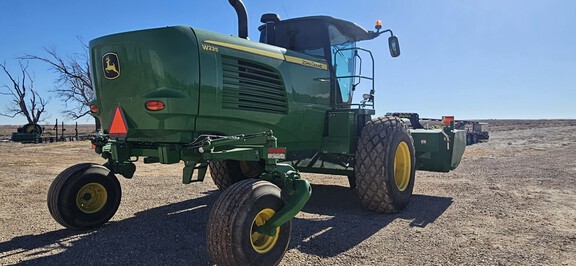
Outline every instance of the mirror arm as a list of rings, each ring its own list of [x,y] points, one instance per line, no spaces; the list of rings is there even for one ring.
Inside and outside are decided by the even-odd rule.
[[[373,35],[373,36],[372,40],[373,39],[379,36],[384,33],[389,32],[390,34],[390,36],[394,36],[393,32],[391,31],[393,30],[387,29],[387,30],[381,31],[379,30],[375,32],[373,31],[369,31],[369,33]]]

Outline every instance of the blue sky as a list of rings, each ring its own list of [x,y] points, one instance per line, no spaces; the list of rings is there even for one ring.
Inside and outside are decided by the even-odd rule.
[[[399,58],[391,58],[387,50],[387,42],[384,37],[359,44],[373,51],[376,61],[376,93],[377,115],[391,111],[418,112],[423,117],[438,117],[452,115],[462,119],[541,119],[576,118],[576,1],[566,0],[447,0],[427,1],[358,0],[354,1],[244,0],[249,16],[249,34],[252,40],[258,40],[257,30],[261,13],[278,13],[282,19],[314,15],[328,15],[354,22],[370,30],[378,18],[399,37],[402,54]],[[5,62],[14,73],[17,69],[16,58],[25,54],[46,55],[43,48],[55,48],[63,57],[83,52],[76,36],[88,41],[103,35],[140,29],[177,25],[185,25],[236,36],[236,15],[226,0],[202,1],[51,1],[1,0],[0,5],[0,62]],[[36,87],[46,97],[50,97],[49,89],[53,89],[56,76],[44,65],[38,62],[31,62],[30,69],[34,74]],[[61,111],[64,105],[53,96],[48,108],[50,124],[57,118],[62,121]],[[0,124],[24,124],[26,119],[0,117]],[[4,110],[9,98],[0,95],[0,110]],[[4,74],[0,72],[0,85],[11,85]]]

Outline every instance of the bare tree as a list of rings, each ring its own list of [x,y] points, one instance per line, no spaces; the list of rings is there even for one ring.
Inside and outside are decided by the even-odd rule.
[[[45,114],[45,108],[49,100],[42,98],[34,87],[34,81],[28,71],[28,61],[25,65],[22,60],[19,60],[19,64],[21,73],[21,77],[14,77],[9,71],[6,66],[6,63],[0,64],[3,71],[12,83],[11,86],[5,85],[1,87],[0,95],[7,95],[11,97],[11,104],[7,105],[5,113],[0,113],[0,115],[13,118],[19,115],[25,116],[29,124],[36,124],[41,121],[42,115]]]
[[[90,114],[89,104],[93,97],[93,87],[91,79],[90,64],[88,53],[88,46],[79,38],[83,48],[83,53],[65,59],[57,53],[56,49],[45,49],[49,56],[44,57],[33,55],[27,55],[22,58],[27,59],[39,60],[48,64],[50,67],[58,76],[56,82],[58,87],[50,91],[57,93],[56,94],[65,104],[66,109],[63,112],[65,116],[72,119],[78,119]]]

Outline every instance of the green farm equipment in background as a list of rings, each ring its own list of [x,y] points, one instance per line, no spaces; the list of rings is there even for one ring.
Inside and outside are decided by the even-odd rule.
[[[410,130],[400,118],[392,116],[375,117],[374,60],[370,51],[357,46],[357,42],[374,39],[383,34],[389,34],[388,43],[392,58],[400,55],[398,40],[391,30],[381,30],[381,23],[377,22],[375,31],[367,31],[354,23],[326,16],[306,17],[282,20],[276,14],[263,14],[259,42],[247,40],[247,15],[241,0],[228,0],[238,13],[239,37],[230,36],[184,26],[167,27],[109,35],[90,41],[91,68],[96,92],[90,111],[103,125],[101,133],[92,141],[96,151],[107,161],[102,165],[87,163],[72,166],[58,175],[49,189],[48,206],[53,218],[67,228],[82,230],[101,226],[114,215],[120,203],[121,191],[116,174],[132,179],[136,169],[135,161],[142,157],[142,163],[184,164],[182,180],[184,184],[202,181],[209,170],[215,185],[223,191],[212,207],[207,226],[207,246],[212,263],[220,265],[274,265],[280,262],[290,242],[291,220],[304,206],[312,193],[310,184],[299,174],[303,172],[345,176],[357,191],[362,204],[368,210],[385,213],[400,211],[407,205],[412,194],[416,169],[448,172],[458,166],[465,147],[465,132],[455,130],[453,121],[448,120],[440,130]]]
[[[17,128],[17,132],[12,133],[11,137],[11,141],[15,142],[28,143],[37,143],[41,141],[42,133],[43,133],[43,129],[40,125],[36,124],[27,124],[19,128]]]
[[[470,120],[454,120],[454,128],[465,132],[466,141],[466,145],[471,145],[488,140],[489,136],[488,123]],[[409,128],[414,130],[421,129],[425,129],[438,128],[442,127],[443,120],[439,119],[429,118],[420,118],[419,113],[387,113],[386,116],[393,116],[408,120]]]

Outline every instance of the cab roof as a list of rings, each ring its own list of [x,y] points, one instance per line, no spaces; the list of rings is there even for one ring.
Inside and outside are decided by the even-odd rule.
[[[288,24],[296,22],[307,22],[314,23],[323,22],[327,24],[327,25],[331,25],[338,29],[342,34],[346,36],[349,41],[353,42],[373,39],[379,35],[371,31],[366,30],[357,24],[352,22],[336,18],[329,16],[307,16],[309,17],[304,17],[282,20],[276,23],[281,24]]]

